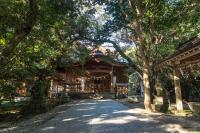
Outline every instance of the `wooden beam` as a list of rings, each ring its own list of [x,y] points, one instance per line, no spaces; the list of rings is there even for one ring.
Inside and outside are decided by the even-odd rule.
[[[97,65],[99,66],[95,65],[91,65],[89,66],[85,66],[85,69],[111,69],[111,67],[109,66]]]
[[[89,74],[92,73],[110,73],[112,71],[110,70],[103,70],[99,69],[95,69],[93,70],[86,70]]]
[[[200,59],[199,59],[192,61],[188,61],[184,63],[182,63],[181,62],[180,67],[183,67],[191,64],[191,65],[200,63]]]
[[[157,66],[157,68],[160,68],[167,64],[172,66],[173,64],[173,62],[178,61],[184,60],[185,59],[196,55],[200,53],[200,45],[197,46],[193,48],[188,51],[186,51],[177,55],[177,56],[171,58],[166,60]]]
[[[175,60],[180,60],[180,61],[189,57],[196,55],[200,53],[200,44],[199,46],[192,48],[192,49],[181,54],[176,57]],[[172,58],[172,60],[173,60],[173,59]]]
[[[169,61],[173,61],[177,60],[181,61],[182,60],[190,57],[196,55],[200,53],[200,45],[197,46],[188,51],[184,52],[180,54],[176,57],[169,60]]]

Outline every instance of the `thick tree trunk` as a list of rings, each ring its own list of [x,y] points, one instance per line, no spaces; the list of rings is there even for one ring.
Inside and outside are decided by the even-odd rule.
[[[149,111],[153,110],[152,109],[151,104],[151,99],[150,82],[150,67],[148,51],[145,45],[145,40],[143,34],[142,23],[142,19],[143,13],[141,7],[141,2],[140,0],[136,0],[134,1],[136,16],[136,26],[135,31],[136,29],[136,44],[138,45],[139,51],[141,55],[141,57],[143,64],[143,75],[144,91],[144,101],[145,109]]]
[[[149,79],[150,71],[148,62],[144,61],[143,77],[144,89],[144,104],[145,108],[147,111],[151,111],[152,110],[151,103],[151,96],[150,91],[151,93],[150,88],[150,81],[149,83],[150,80]]]
[[[47,103],[48,94],[50,86],[49,85],[49,81],[46,80],[46,74],[45,70],[41,69],[43,70],[40,70],[38,77],[39,79],[35,81],[33,88],[31,90],[31,98],[26,110],[27,110],[25,113],[27,112],[28,113],[37,113],[35,114],[45,112],[48,110],[48,101]],[[31,109],[29,110],[27,109]]]

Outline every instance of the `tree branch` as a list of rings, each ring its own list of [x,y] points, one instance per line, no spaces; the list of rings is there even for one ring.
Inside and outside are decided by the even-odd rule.
[[[27,13],[27,18],[25,23],[20,26],[16,28],[13,36],[9,41],[7,45],[3,50],[1,54],[0,60],[1,64],[1,65],[6,64],[5,58],[11,55],[14,50],[21,41],[31,32],[34,25],[35,25],[38,12],[38,0],[29,0],[29,11]]]

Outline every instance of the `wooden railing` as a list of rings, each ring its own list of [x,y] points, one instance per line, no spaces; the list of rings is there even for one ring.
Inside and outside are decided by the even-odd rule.
[[[116,83],[116,88],[117,94],[118,96],[123,95],[124,96],[128,96],[128,83]]]

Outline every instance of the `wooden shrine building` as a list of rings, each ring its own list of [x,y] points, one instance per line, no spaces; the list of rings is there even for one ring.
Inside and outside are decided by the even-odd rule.
[[[170,65],[173,68],[174,72],[174,80],[175,90],[176,100],[177,110],[181,111],[182,109],[183,111],[182,98],[180,82],[180,72],[182,71],[186,72],[190,69],[192,69],[194,71],[199,71],[200,69],[200,33],[199,35],[183,43],[174,53],[166,58],[157,65],[157,68],[160,69],[166,65]]]
[[[119,95],[127,95],[128,93],[128,72],[127,74],[128,67],[127,63],[117,61],[108,54],[105,52],[103,52],[98,49],[96,49],[86,60],[84,63],[79,63],[72,64],[72,68],[64,67],[57,67],[57,73],[56,78],[55,78],[51,80],[51,84],[50,95],[55,95],[53,94],[58,93],[64,90],[66,90],[68,94],[77,93],[101,93],[105,92],[114,94]]]

